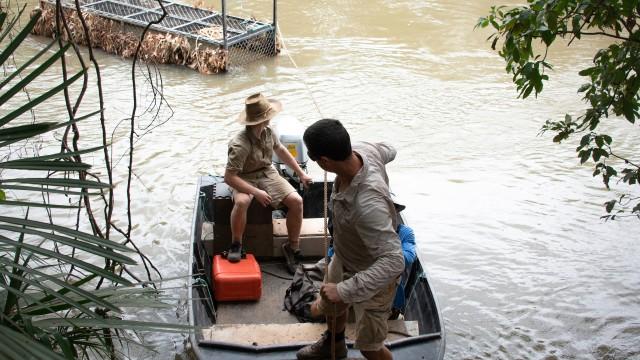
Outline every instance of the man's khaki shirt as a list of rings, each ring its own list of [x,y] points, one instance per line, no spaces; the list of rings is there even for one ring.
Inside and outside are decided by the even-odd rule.
[[[228,159],[226,169],[237,172],[240,177],[246,180],[251,180],[265,176],[265,172],[272,170],[272,158],[273,152],[280,144],[278,137],[268,125],[260,136],[260,139],[256,138],[250,130],[246,128],[242,130],[231,139],[228,144]]]
[[[352,277],[337,284],[338,293],[345,303],[361,302],[372,297],[381,290],[387,288],[390,283],[396,281],[404,269],[404,261],[400,239],[395,231],[397,222],[395,209],[390,195],[385,165],[395,158],[396,152],[394,148],[384,143],[355,143],[353,147],[354,152],[361,157],[363,165],[348,187],[341,192],[337,191],[339,178],[334,184],[331,200],[335,256],[342,262],[345,274]]]

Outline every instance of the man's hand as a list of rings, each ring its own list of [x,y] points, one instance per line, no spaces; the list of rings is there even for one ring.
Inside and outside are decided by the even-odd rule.
[[[337,284],[333,283],[326,283],[322,285],[321,284],[320,292],[321,296],[325,299],[333,303],[341,303],[343,302],[337,290]]]
[[[307,174],[305,172],[301,172],[303,173],[299,174],[300,181],[301,181],[304,187],[308,189],[309,185],[313,182],[311,177]]]
[[[255,199],[263,206],[266,207],[272,202],[272,199],[270,195],[266,192],[264,190],[258,189],[254,194]]]

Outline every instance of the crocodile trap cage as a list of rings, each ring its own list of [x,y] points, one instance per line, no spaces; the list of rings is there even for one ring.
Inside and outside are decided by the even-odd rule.
[[[88,31],[84,31],[83,25],[78,15],[78,9],[73,1],[68,0],[57,3],[50,0],[42,0],[40,4],[42,16],[33,30],[34,34],[52,37],[61,36],[64,40],[73,41],[78,44],[100,48],[106,52],[122,56],[126,58],[134,56],[143,30],[150,22],[152,24],[141,45],[138,57],[147,62],[184,65],[203,73],[216,73],[225,71],[233,67],[240,66],[268,56],[274,56],[281,50],[276,33],[276,0],[273,0],[273,18],[271,22],[259,21],[252,17],[246,18],[227,15],[226,0],[221,0],[221,12],[186,5],[167,0],[81,0],[79,8]],[[59,20],[65,20],[56,22],[56,13]],[[58,32],[57,26],[64,30]]]

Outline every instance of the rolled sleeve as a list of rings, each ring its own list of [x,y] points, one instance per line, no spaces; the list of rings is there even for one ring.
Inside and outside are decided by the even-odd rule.
[[[251,150],[246,145],[239,142],[232,142],[228,145],[228,158],[226,168],[228,170],[239,172],[242,172],[247,158]]]
[[[393,227],[388,205],[382,195],[365,198],[361,198],[361,214],[354,224],[357,232],[364,243],[367,252],[374,261],[369,267],[356,273],[348,279],[338,284],[338,292],[343,300],[348,303],[360,302],[372,297],[386,286],[397,279],[404,269],[404,259],[399,238]]]
[[[382,161],[386,164],[394,160],[396,156],[397,152],[395,148],[391,145],[387,143],[384,142],[376,144],[378,145],[378,149],[381,156]]]

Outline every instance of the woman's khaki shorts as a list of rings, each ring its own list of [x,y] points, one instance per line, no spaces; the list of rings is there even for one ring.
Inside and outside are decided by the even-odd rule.
[[[239,175],[242,179],[248,182],[252,185],[268,193],[272,199],[271,206],[275,209],[282,207],[282,201],[290,194],[296,191],[290,183],[281,176],[278,173],[274,168],[270,168],[257,176],[244,177],[246,176]],[[234,199],[238,191],[230,187]]]
[[[395,295],[396,283],[393,282],[381,290],[371,298],[362,302],[347,304],[335,305],[320,298],[318,305],[318,309],[327,316],[331,316],[334,312],[338,315],[344,314],[351,305],[354,309],[356,325],[356,333],[355,348],[364,351],[376,351],[382,348],[388,332],[388,326],[387,321],[391,312],[391,306]],[[342,266],[337,256],[333,256],[329,265],[327,282],[337,283],[351,277],[344,274]]]

